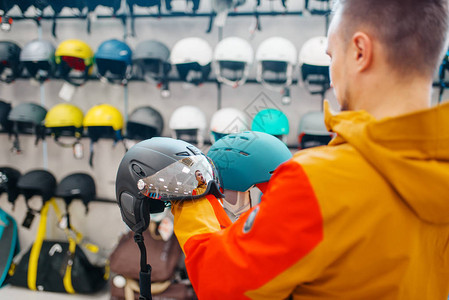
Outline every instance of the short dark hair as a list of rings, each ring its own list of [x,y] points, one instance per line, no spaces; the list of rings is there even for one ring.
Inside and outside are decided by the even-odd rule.
[[[449,19],[448,0],[337,0],[336,6],[337,10],[341,9],[343,34],[348,40],[356,31],[365,26],[378,40],[386,46],[388,63],[394,67],[399,74],[422,73],[432,76],[440,63],[444,52],[446,51]]]

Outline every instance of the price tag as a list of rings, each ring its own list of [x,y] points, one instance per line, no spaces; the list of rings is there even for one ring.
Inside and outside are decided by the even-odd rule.
[[[65,81],[60,91],[59,92],[59,97],[64,100],[68,102],[71,101],[74,95],[76,90],[76,86],[73,85]]]
[[[34,212],[28,210],[25,218],[22,224],[22,226],[28,229],[30,228],[35,216]]]

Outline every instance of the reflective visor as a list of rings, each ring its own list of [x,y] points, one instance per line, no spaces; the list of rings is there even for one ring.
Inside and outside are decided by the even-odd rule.
[[[185,157],[173,163],[154,174],[145,178],[141,179],[137,182],[137,186],[141,193],[147,197],[164,201],[175,200],[186,200],[200,198],[211,192],[211,188],[214,184],[221,192],[222,190],[218,173],[212,161],[207,157],[203,155]]]

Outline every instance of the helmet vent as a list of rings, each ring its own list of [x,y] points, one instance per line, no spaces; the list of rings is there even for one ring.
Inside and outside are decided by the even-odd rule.
[[[238,153],[244,156],[249,156],[249,153],[242,151],[241,151]]]
[[[182,151],[184,152],[179,152],[175,154],[178,156],[190,156],[190,154],[186,151]]]
[[[146,176],[145,172],[141,169],[141,167],[136,164],[134,164],[132,165],[132,169],[138,176],[145,177],[146,177]]]

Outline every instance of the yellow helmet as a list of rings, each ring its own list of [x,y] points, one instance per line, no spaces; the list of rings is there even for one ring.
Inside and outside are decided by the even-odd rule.
[[[59,64],[61,63],[61,57],[64,56],[78,58],[83,59],[84,63],[87,68],[93,65],[93,61],[94,53],[88,44],[81,40],[74,39],[70,39],[64,41],[59,44],[55,52],[56,63]]]
[[[84,127],[98,126],[105,127],[112,127],[116,131],[122,129],[124,125],[124,121],[123,117],[121,113],[118,109],[111,105],[107,104],[100,104],[90,108],[85,117],[83,123]]]
[[[59,127],[72,127],[81,128],[83,125],[83,113],[81,109],[76,106],[72,104],[66,103],[60,103],[51,108],[48,112],[45,118],[44,124],[46,128]]]

